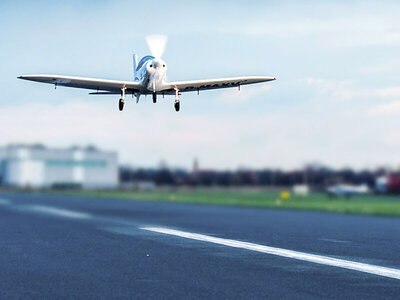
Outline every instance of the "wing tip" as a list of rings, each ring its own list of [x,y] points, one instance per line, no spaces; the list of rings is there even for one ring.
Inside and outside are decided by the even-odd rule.
[[[277,79],[274,75],[274,77],[269,76],[271,77],[262,77],[266,80],[264,81],[275,81]]]
[[[25,80],[35,76],[36,75],[20,75],[16,77],[18,78],[16,79],[25,79]]]

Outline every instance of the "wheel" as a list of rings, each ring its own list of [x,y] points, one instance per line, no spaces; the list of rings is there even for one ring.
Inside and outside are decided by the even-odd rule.
[[[156,93],[153,93],[152,97],[153,101],[153,103],[156,103],[157,99],[157,97]]]
[[[124,107],[124,101],[125,100],[121,99],[119,101],[119,111],[122,111]]]
[[[175,102],[174,106],[176,111],[178,112],[180,109],[180,102]]]

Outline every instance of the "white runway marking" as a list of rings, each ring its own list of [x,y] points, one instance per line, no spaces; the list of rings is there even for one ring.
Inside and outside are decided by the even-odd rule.
[[[8,199],[0,198],[0,205],[10,205],[11,203],[12,202]]]
[[[311,262],[319,264],[331,266],[353,270],[391,278],[398,279],[400,280],[400,270],[396,269],[373,265],[329,257],[290,250],[262,245],[251,243],[228,239],[214,237],[205,235],[158,227],[141,227],[141,229],[159,233],[181,237],[195,240],[208,242],[232,247],[245,249],[269,254],[299,260]]]
[[[326,242],[339,243],[350,243],[350,241],[342,240],[331,239],[325,238],[322,238],[318,239],[318,240]]]
[[[54,207],[38,205],[28,205],[24,206],[24,208],[29,210],[30,211],[38,212],[57,216],[70,218],[81,219],[87,219],[91,217],[90,215],[86,213],[73,211]]]

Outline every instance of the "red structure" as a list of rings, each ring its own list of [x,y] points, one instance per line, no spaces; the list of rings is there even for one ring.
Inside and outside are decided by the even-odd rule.
[[[387,192],[390,193],[395,194],[399,194],[400,192],[400,174],[395,174],[397,175],[389,175],[387,178]]]

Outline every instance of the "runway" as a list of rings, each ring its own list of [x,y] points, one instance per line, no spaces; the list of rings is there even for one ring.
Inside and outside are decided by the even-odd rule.
[[[220,206],[120,200],[37,194],[9,193],[2,192],[0,198],[0,299],[99,298],[179,299],[184,298],[260,298],[311,299],[331,298],[336,299],[351,298],[358,299],[397,298],[400,293],[400,218],[391,218],[310,212],[241,208]]]

